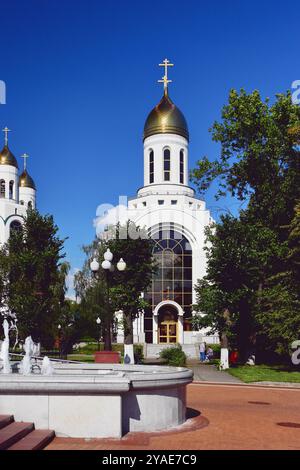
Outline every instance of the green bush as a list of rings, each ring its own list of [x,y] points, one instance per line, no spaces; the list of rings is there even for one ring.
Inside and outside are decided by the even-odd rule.
[[[142,363],[144,359],[143,349],[143,345],[141,344],[135,344],[134,346],[134,350],[135,362],[138,363]]]
[[[178,367],[185,366],[187,358],[180,345],[175,345],[177,346],[172,346],[162,350],[160,353],[160,358],[165,359],[168,365]]]

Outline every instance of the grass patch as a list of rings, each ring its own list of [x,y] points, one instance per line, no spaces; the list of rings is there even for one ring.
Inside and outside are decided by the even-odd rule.
[[[67,356],[67,358],[68,360],[84,362],[90,363],[94,363],[94,355],[80,354],[71,354]]]
[[[246,383],[266,381],[271,382],[283,382],[300,383],[300,372],[287,366],[278,366],[256,365],[254,366],[245,365],[241,366],[232,367],[226,371],[230,373],[233,376],[241,380]]]

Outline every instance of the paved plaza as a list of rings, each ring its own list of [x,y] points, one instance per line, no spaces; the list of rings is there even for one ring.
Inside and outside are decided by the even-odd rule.
[[[134,449],[169,450],[184,449],[188,450],[217,449],[300,449],[300,391],[296,389],[273,388],[249,386],[236,384],[217,385],[200,384],[194,383],[188,386],[187,401],[189,419],[182,427],[158,433],[128,434],[120,440],[104,439],[85,440],[81,439],[57,438],[48,446],[47,450],[108,450],[120,449],[127,450]]]

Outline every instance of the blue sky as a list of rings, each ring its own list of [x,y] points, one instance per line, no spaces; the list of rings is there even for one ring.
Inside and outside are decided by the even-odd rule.
[[[167,56],[176,65],[171,69],[172,81],[170,95],[186,116],[191,136],[190,153],[190,168],[205,154],[215,159],[219,148],[212,143],[208,129],[214,120],[219,118],[222,105],[226,102],[230,88],[259,89],[264,97],[290,88],[292,81],[300,79],[300,8],[292,1],[247,1],[241,0],[187,1],[167,0],[163,1],[41,0],[0,0],[1,29],[0,36],[0,79],[7,83],[7,105],[0,105],[0,127],[7,126],[14,131],[10,134],[10,147],[17,157],[26,151],[30,156],[28,167],[38,187],[38,207],[41,212],[53,214],[63,237],[70,237],[66,243],[67,258],[74,268],[81,266],[83,259],[80,246],[91,241],[94,236],[93,220],[97,206],[102,203],[118,204],[118,195],[132,196],[143,181],[142,131],[146,115],[160,99],[163,90],[156,82],[163,75],[157,64]],[[206,202],[216,216],[216,206],[228,207],[231,203],[227,201],[214,202],[212,191],[206,195]]]

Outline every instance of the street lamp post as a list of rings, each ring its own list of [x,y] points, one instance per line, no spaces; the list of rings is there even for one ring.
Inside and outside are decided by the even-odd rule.
[[[110,280],[109,273],[114,270],[114,266],[112,263],[113,258],[113,254],[108,247],[104,255],[104,259],[100,266],[104,269],[106,277],[107,295],[107,309],[109,314],[110,294]],[[111,330],[110,332],[111,322],[108,313],[105,328],[105,350],[111,350]],[[90,268],[95,277],[99,271],[100,267],[99,262],[94,257],[90,264]],[[126,264],[122,257],[118,262],[116,266],[117,266],[118,271],[124,271],[126,268]]]
[[[62,329],[61,324],[58,324],[58,336],[59,352],[59,357],[61,360],[61,327]]]
[[[100,351],[100,340],[101,324],[101,319],[98,317],[96,320],[96,321],[98,328],[98,351]]]

